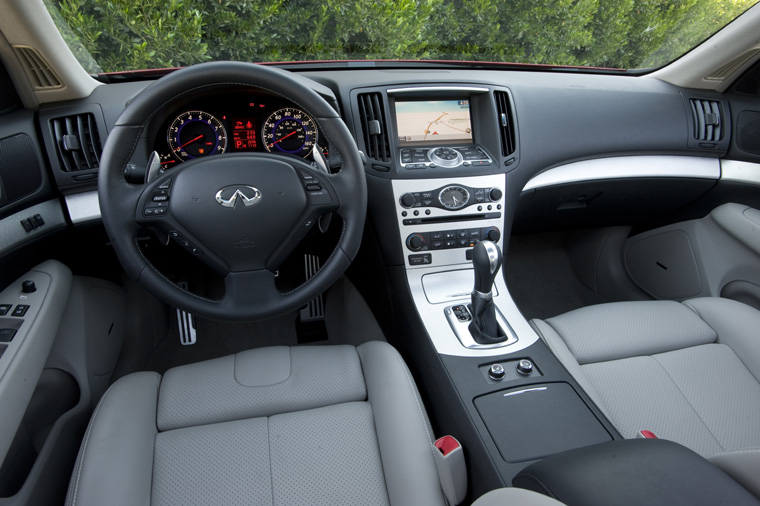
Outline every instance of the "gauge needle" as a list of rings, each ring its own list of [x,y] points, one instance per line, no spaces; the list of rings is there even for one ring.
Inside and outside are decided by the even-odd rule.
[[[297,133],[297,131],[294,131],[290,133],[268,145],[268,147],[271,147],[283,140]]]
[[[458,205],[459,202],[457,198],[455,197],[457,196],[452,195],[453,201],[454,199],[454,204],[457,205]]]
[[[188,141],[177,148],[176,147],[175,151],[178,151],[185,146],[198,140],[199,139],[203,138],[205,136],[202,134],[194,138],[189,141]]]

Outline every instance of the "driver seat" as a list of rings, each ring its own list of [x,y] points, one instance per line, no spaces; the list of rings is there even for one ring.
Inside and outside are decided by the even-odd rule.
[[[80,448],[66,500],[66,505],[205,505],[363,505],[446,505],[434,459],[435,448],[430,424],[412,377],[398,352],[386,343],[370,342],[357,346],[272,347],[245,351],[238,354],[171,369],[162,376],[154,372],[134,373],[115,382],[103,397],[95,411]]]

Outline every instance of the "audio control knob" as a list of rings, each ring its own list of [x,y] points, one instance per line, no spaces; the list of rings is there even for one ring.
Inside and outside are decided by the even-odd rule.
[[[416,202],[416,200],[413,194],[409,193],[406,193],[401,196],[400,201],[401,205],[406,208],[410,208],[414,206]]]
[[[425,240],[421,235],[417,234],[413,234],[408,237],[407,242],[407,246],[410,250],[415,251],[420,251],[425,245]]]
[[[489,192],[489,196],[491,201],[498,201],[502,198],[503,194],[503,192],[498,188],[492,188]]]
[[[499,229],[495,227],[491,227],[487,232],[486,235],[487,239],[493,242],[498,242],[501,236]]]

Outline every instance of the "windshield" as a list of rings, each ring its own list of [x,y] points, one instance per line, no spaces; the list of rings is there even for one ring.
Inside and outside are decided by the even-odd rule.
[[[235,60],[261,62],[388,59],[393,60],[448,60],[634,69],[660,67],[692,49],[750,7],[757,0],[482,0],[270,0],[44,0],[63,37],[88,73],[94,73],[184,66],[211,60]]]

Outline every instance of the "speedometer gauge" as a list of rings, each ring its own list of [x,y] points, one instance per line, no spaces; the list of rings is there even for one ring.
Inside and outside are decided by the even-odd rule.
[[[214,116],[202,111],[188,111],[175,118],[168,129],[168,141],[171,151],[180,161],[184,161],[199,157],[225,152],[227,143],[227,133],[221,122]]]
[[[313,118],[301,110],[294,108],[285,108],[276,111],[268,117],[263,127],[262,135],[264,147],[270,152],[280,152],[292,154],[304,157],[308,155],[317,141],[317,129]]]

